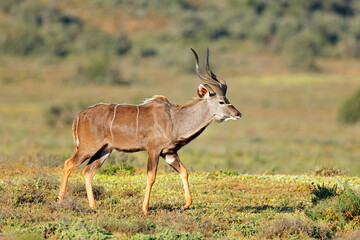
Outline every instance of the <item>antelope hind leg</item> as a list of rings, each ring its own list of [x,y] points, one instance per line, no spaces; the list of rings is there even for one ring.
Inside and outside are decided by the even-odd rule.
[[[144,200],[143,205],[143,211],[145,215],[148,215],[149,214],[148,207],[149,209],[150,192],[151,194],[152,185],[154,184],[156,176],[157,169],[159,158],[159,154],[155,152],[152,152],[148,151],[149,159],[148,157],[147,174],[147,180],[146,191]]]
[[[89,158],[90,157],[85,154],[83,154],[79,151],[76,152],[76,153],[67,160],[65,161],[64,166],[63,175],[60,188],[59,195],[57,199],[57,202],[62,202],[63,198],[64,198],[67,184],[68,178],[71,173],[73,170],[73,169],[82,164],[85,160]]]
[[[191,195],[189,187],[188,178],[188,174],[186,169],[181,162],[177,154],[172,154],[174,155],[166,155],[165,158],[166,162],[175,170],[180,174],[184,186],[185,196],[185,206],[184,204],[181,208],[181,212],[182,211],[186,209],[191,205],[192,201]]]
[[[108,156],[110,155],[111,151],[101,150],[100,150],[92,157],[91,158],[89,162],[82,172],[85,184],[85,186],[89,203],[90,208],[96,208],[96,205],[93,192],[92,185],[92,180],[96,172],[102,165]]]

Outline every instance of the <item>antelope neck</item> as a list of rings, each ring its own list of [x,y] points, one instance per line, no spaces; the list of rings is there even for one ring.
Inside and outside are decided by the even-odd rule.
[[[183,138],[187,138],[193,135],[208,125],[209,125],[212,120],[213,116],[210,112],[208,104],[206,100],[200,100],[195,103],[181,109],[175,113],[174,119],[174,126],[176,126],[175,132],[178,137]]]

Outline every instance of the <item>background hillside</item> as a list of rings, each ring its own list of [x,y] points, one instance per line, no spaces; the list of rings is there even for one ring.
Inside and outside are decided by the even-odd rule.
[[[172,103],[183,104],[196,95],[196,87],[200,82],[194,72],[194,61],[190,48],[196,49],[203,60],[206,47],[210,47],[211,65],[215,72],[227,80],[229,87],[228,98],[245,116],[239,121],[211,125],[201,136],[180,152],[181,159],[190,170],[208,171],[226,169],[243,173],[310,173],[326,168],[344,171],[351,175],[358,175],[360,171],[359,125],[342,125],[337,122],[338,109],[344,100],[358,88],[360,47],[360,4],[356,1],[327,0],[289,1],[234,0],[230,1],[196,1],[186,0],[176,1],[158,0],[154,1],[100,0],[69,1],[3,0],[0,4],[0,160],[3,167],[40,166],[61,166],[74,150],[71,134],[71,124],[73,115],[81,109],[98,102],[106,102],[139,104],[146,98],[156,94],[166,95]],[[112,158],[142,168],[146,167],[146,156],[142,153],[129,155],[113,154]],[[167,172],[171,170],[162,163],[160,167]]]

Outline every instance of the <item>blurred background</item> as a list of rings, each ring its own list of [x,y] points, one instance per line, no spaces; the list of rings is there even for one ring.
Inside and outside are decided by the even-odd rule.
[[[359,87],[360,67],[360,2],[353,0],[232,0],[228,1],[206,0],[107,0],[0,0],[0,166],[4,168],[39,167],[43,166],[58,167],[60,172],[63,163],[75,150],[71,130],[72,119],[78,111],[99,102],[139,104],[144,100],[156,94],[166,96],[172,103],[184,104],[196,96],[197,85],[201,83],[195,73],[194,59],[190,47],[198,51],[203,71],[206,46],[210,48],[210,59],[212,70],[228,82],[228,99],[244,114],[242,120],[210,125],[205,132],[178,153],[182,161],[190,171],[212,171],[222,169],[241,173],[300,174],[314,173],[360,175],[360,92]],[[127,154],[113,153],[109,161],[118,161],[146,169],[147,153]],[[164,162],[160,159],[160,170],[172,171]]]

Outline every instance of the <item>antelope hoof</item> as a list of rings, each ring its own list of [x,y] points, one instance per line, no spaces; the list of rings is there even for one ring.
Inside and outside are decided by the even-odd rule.
[[[185,211],[185,207],[183,206],[181,206],[180,211],[180,213],[183,213]]]
[[[143,206],[142,210],[143,210],[145,216],[149,215],[150,214],[147,207]]]

